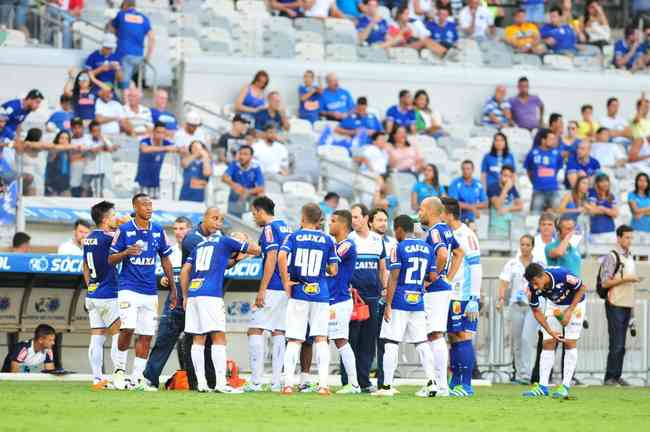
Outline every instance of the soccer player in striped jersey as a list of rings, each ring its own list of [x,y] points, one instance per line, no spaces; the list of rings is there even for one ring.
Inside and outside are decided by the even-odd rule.
[[[478,322],[480,291],[482,280],[482,269],[480,259],[480,249],[477,236],[468,226],[460,221],[460,208],[457,200],[445,197],[441,200],[445,206],[445,210],[442,215],[445,221],[453,231],[453,235],[463,252],[463,257],[461,267],[452,280],[452,295],[448,315],[447,329],[449,341],[451,345],[450,356],[450,363],[452,372],[450,395],[454,397],[465,397],[473,395],[474,391],[471,385],[472,373],[475,363],[475,354],[471,339],[476,332]]]

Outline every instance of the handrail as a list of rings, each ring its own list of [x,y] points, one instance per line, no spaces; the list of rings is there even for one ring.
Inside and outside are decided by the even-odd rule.
[[[158,88],[157,82],[158,74],[157,70],[154,65],[146,59],[139,65],[138,84],[138,88],[141,89],[143,88],[142,82],[145,74],[143,70],[147,67],[151,69],[153,76],[153,90],[155,94]]]
[[[224,118],[218,113],[210,109],[191,101],[184,101],[183,103],[183,107],[187,106],[191,106],[192,107],[197,108],[209,114],[219,118],[222,119]]]
[[[360,200],[363,195],[372,195],[375,191],[369,191],[362,188],[359,185],[358,179],[374,182],[376,184],[377,180],[376,177],[363,172],[357,167],[346,166],[338,161],[330,159],[327,156],[319,155],[319,160],[321,164],[320,177],[324,178],[322,183],[327,184],[328,181],[332,181],[344,184],[351,188],[357,200]],[[344,170],[350,172],[354,175],[352,181],[345,181],[339,178],[328,176],[327,164],[337,169]]]

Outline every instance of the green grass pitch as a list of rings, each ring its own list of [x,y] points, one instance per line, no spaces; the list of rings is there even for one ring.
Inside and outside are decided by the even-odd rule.
[[[191,392],[164,392],[152,393],[105,391],[92,391],[89,385],[80,383],[32,382],[14,382],[0,381],[0,431],[12,432],[44,430],[48,431],[119,432],[134,431],[143,432],[280,431],[284,432],[343,431],[365,432],[494,431],[577,432],[650,430],[650,390],[646,388],[615,388],[589,387],[572,389],[576,400],[525,400],[520,396],[523,386],[499,385],[488,388],[477,388],[477,394],[471,399],[422,399],[414,396],[415,387],[400,386],[401,394],[393,398],[376,398],[365,395],[333,396],[325,397],[314,394],[298,394],[287,396],[271,393],[232,395],[202,394]]]

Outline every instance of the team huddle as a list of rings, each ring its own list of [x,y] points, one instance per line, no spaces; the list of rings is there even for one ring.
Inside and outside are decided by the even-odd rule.
[[[368,223],[368,210],[363,205],[354,205],[351,210],[335,210],[327,222],[318,204],[302,206],[300,228],[293,233],[284,221],[274,218],[274,202],[268,197],[257,197],[250,206],[256,223],[263,230],[257,243],[241,233],[222,235],[210,221],[219,210],[208,208],[189,248],[183,240],[183,254],[179,277],[175,280],[171,258],[172,248],[162,227],[150,221],[153,210],[151,199],[144,193],[133,197],[134,212],[128,220],[118,220],[112,203],[104,201],[94,206],[91,212],[97,227],[84,242],[84,276],[88,289],[86,300],[91,330],[89,353],[95,388],[157,390],[157,380],[150,379],[145,371],[158,310],[156,261],[159,256],[170,295],[166,309],[184,311],[184,332],[192,336],[191,357],[198,392],[234,393],[272,391],[290,395],[296,391],[296,368],[305,342],[314,347],[319,379],[313,391],[329,396],[330,341],[334,342],[341,358],[343,385],[337,394],[359,394],[369,389],[357,369],[369,367],[358,360],[349,340],[354,308],[353,296],[375,292],[383,306],[379,335],[384,354],[377,353],[382,383],[370,392],[374,396],[392,396],[398,392],[394,385],[400,343],[414,344],[425,374],[424,386],[415,394],[420,397],[471,397],[474,393],[471,380],[476,358],[471,340],[477,329],[482,272],[477,234],[460,221],[460,204],[452,198],[426,198],[417,212],[425,237],[416,234],[416,224],[410,216],[401,215],[392,220],[395,239],[366,230],[353,230],[353,224]],[[547,353],[558,340],[567,346],[563,383],[552,395],[567,396],[577,357],[576,343],[584,314],[584,286],[580,279],[562,269],[530,264],[525,274],[530,286],[530,304],[544,334],[544,349],[540,363],[540,381],[524,396],[546,396],[553,360]],[[226,311],[224,303],[224,280],[227,269],[250,256],[262,256],[263,272],[249,326],[248,337],[251,377],[242,388],[229,386],[226,376]],[[113,335],[111,354],[114,370],[111,384],[102,377],[102,352],[106,334]],[[272,335],[272,370],[270,387],[263,383],[265,351],[264,331]],[[210,354],[215,374],[215,385],[210,389],[205,371],[206,339],[211,339]],[[135,345],[135,358],[130,378],[125,375],[127,352],[134,334],[138,336]]]

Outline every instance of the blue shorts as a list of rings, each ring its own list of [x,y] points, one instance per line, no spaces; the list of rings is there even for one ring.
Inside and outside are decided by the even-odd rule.
[[[448,317],[447,332],[452,333],[457,333],[466,331],[475,333],[477,330],[478,320],[474,321],[470,321],[465,315],[465,309],[469,301],[453,300],[450,303]]]

